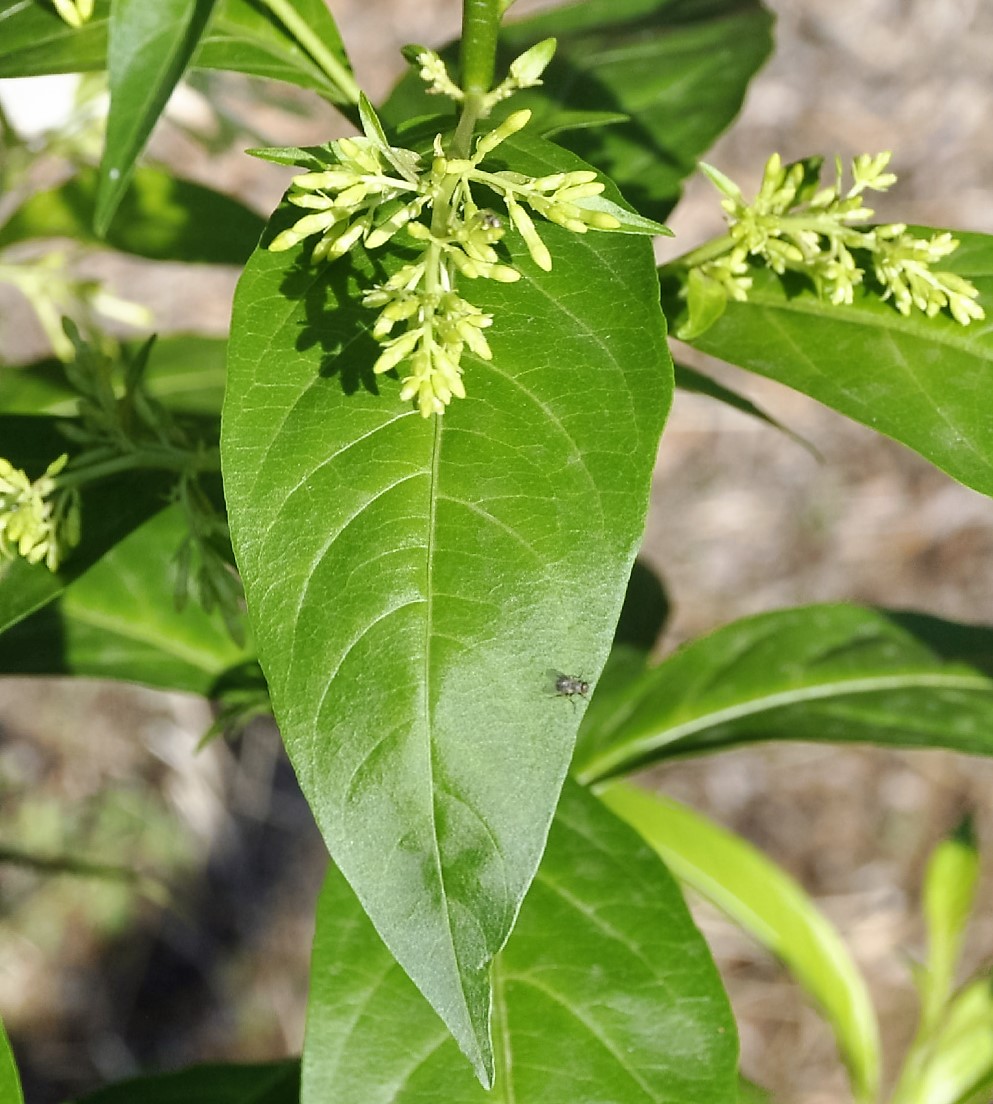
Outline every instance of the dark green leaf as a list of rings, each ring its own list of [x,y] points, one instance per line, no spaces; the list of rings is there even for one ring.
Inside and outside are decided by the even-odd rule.
[[[324,72],[290,32],[254,0],[217,0],[215,14],[192,63],[197,67],[226,70],[293,83],[320,93],[333,102],[346,104],[351,101],[334,79]],[[93,71],[105,68],[110,0],[96,0],[94,17],[78,31],[67,26],[48,5],[32,0],[0,0],[0,77],[30,76],[56,72]],[[348,62],[335,23],[324,0],[293,0],[296,11],[347,72]]]
[[[747,841],[675,802],[624,783],[608,786],[599,795],[609,809],[633,827],[658,854],[676,877],[719,907],[747,933],[780,958],[827,1017],[849,1071],[855,1100],[869,1103],[878,1093],[881,1060],[878,1026],[866,984],[838,934],[798,883]]]
[[[319,904],[303,1070],[302,1104],[424,1104],[443,1100],[452,1104],[575,1104],[590,1101],[630,1104],[732,1104],[737,1098],[735,1029],[721,986],[705,945],[667,871],[632,832],[577,786],[566,786],[544,858],[511,939],[493,966],[497,1077],[491,1094],[473,1081],[445,1027],[392,960],[341,875],[331,870]]]
[[[738,743],[766,739],[868,742],[885,745],[946,748],[979,754],[993,754],[993,680],[972,666],[946,660],[882,612],[850,605],[824,605],[778,611],[742,619],[685,646],[627,688],[624,706],[614,710],[611,725],[590,731],[577,753],[577,773],[584,782],[624,773],[650,762],[673,755],[715,750]]]
[[[230,668],[245,661],[248,653],[233,643],[218,615],[209,616],[191,602],[180,612],[174,599],[177,549],[187,532],[185,515],[174,505],[129,534],[57,600],[0,635],[0,674],[58,675],[62,674],[124,680],[209,696],[218,679]]]
[[[62,185],[34,194],[13,213],[0,229],[0,248],[31,238],[65,237],[92,245],[103,245],[149,259],[236,265],[244,264],[257,242],[265,221],[238,201],[196,183],[181,180],[161,170],[143,167],[138,168],[103,239],[92,231],[98,174],[85,168]]]
[[[0,1100],[5,1104],[24,1104],[18,1071],[16,1064],[2,1021],[0,1021]]]
[[[814,446],[774,418],[750,400],[701,372],[685,365],[677,363],[674,365],[676,387],[686,392],[705,395],[715,399],[782,432],[820,459],[820,455]]]
[[[146,472],[136,472],[106,480],[83,491],[83,540],[55,574],[42,565],[29,566],[23,559],[0,560],[0,633],[51,601],[127,534],[165,506],[172,477]],[[57,429],[60,418],[8,415],[0,417],[0,454],[34,478],[41,474],[52,460],[72,448]]]
[[[111,4],[107,64],[111,97],[104,150],[96,191],[94,229],[101,238],[105,234],[130,181],[136,161],[174,89],[192,59],[214,7],[215,0],[158,0],[150,5],[146,0],[116,0]]]
[[[195,1066],[175,1072],[146,1076],[117,1083],[80,1099],[77,1104],[192,1104],[298,1104],[300,1062],[293,1060],[251,1065],[211,1065]]]
[[[226,340],[195,335],[177,335],[157,338],[144,379],[150,393],[174,413],[212,416],[219,416],[224,391]],[[5,366],[0,374],[0,409],[9,414],[49,414],[67,416],[76,412],[78,395],[67,383],[64,364],[54,359],[47,359],[30,365],[14,367]]]
[[[682,180],[693,171],[697,160],[738,113],[748,83],[771,49],[771,17],[758,0],[581,0],[507,26],[503,32],[500,63],[504,68],[522,51],[551,35],[558,39],[558,52],[543,76],[543,88],[518,93],[496,112],[532,108],[538,131],[555,131],[579,113],[613,111],[629,119],[597,128],[572,130],[559,136],[560,142],[611,176],[638,211],[656,220],[665,220],[678,197]],[[438,97],[429,97],[413,72],[402,80],[384,107],[384,119],[396,126],[404,119],[438,110]],[[443,54],[452,66],[456,49],[450,46]]]
[[[968,278],[979,288],[988,319],[963,327],[946,314],[929,319],[917,312],[906,318],[867,286],[856,288],[852,306],[834,306],[818,298],[813,289],[798,279],[787,284],[767,270],[756,270],[747,303],[731,302],[721,320],[689,343],[703,351],[786,384],[912,448],[960,482],[993,496],[993,424],[987,400],[993,389],[993,236],[954,232],[962,245],[941,266]],[[679,292],[686,275],[673,265],[663,270],[663,306],[676,327],[686,314]]]
[[[479,280],[462,290],[496,319],[488,334],[494,361],[466,360],[467,399],[455,401],[443,419],[424,420],[400,400],[397,380],[370,373],[379,348],[367,334],[373,316],[359,304],[360,290],[399,266],[398,256],[353,253],[335,265],[310,267],[303,252],[254,254],[236,296],[222,447],[232,531],[262,661],[289,754],[331,850],[386,942],[441,1014],[481,1073],[488,1069],[489,962],[503,944],[538,862],[583,705],[555,695],[552,669],[594,681],[606,655],[644,520],[650,472],[672,389],[646,239],[597,233],[575,236],[549,223],[541,228],[556,264],[543,275],[522,249],[513,255],[525,278],[511,285]],[[535,141],[517,163],[522,171],[544,173],[580,168],[574,157]],[[283,212],[274,230],[297,214]]]

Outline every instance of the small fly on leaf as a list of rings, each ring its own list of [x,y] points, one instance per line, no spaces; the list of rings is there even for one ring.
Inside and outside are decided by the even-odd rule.
[[[588,682],[578,677],[556,672],[554,676],[554,685],[556,694],[572,699],[576,696],[586,698],[590,688]]]

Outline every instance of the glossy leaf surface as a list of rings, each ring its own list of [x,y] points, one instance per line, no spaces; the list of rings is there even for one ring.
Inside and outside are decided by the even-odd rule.
[[[60,186],[34,193],[0,226],[0,248],[32,238],[65,237],[88,244],[107,246],[120,251],[155,260],[243,265],[256,245],[265,221],[233,198],[157,169],[139,166],[121,200],[117,213],[102,239],[92,229],[98,174],[86,168]]]
[[[150,686],[208,695],[222,674],[250,657],[231,640],[218,616],[210,616],[192,601],[180,610],[175,603],[176,553],[187,531],[185,517],[175,505],[144,524],[107,553],[93,568],[67,588],[62,597],[0,635],[0,674],[57,675],[64,674],[138,682]]]
[[[819,299],[811,287],[799,281],[789,286],[770,272],[757,269],[747,303],[730,302],[721,320],[689,343],[703,351],[788,385],[913,449],[959,481],[986,494],[993,494],[993,419],[989,415],[989,396],[993,391],[993,236],[954,232],[962,244],[940,267],[970,279],[978,288],[987,318],[964,328],[945,313],[930,319],[917,312],[907,318],[866,288],[856,288],[852,306],[834,306]],[[679,293],[684,276],[674,267],[662,271],[663,306],[675,330],[686,315]]]
[[[299,1097],[299,1061],[285,1061],[251,1065],[203,1065],[172,1072],[126,1080],[81,1098],[76,1104],[163,1104],[297,1104]]]
[[[215,0],[157,0],[152,5],[145,0],[114,0],[110,12],[107,66],[109,77],[110,101],[104,150],[97,185],[94,219],[94,231],[101,237],[107,230],[130,181],[136,161],[174,89],[189,64],[213,11]]]
[[[373,316],[358,302],[358,290],[399,266],[399,257],[378,253],[375,267],[358,251],[334,265],[311,268],[302,252],[254,254],[236,296],[222,439],[225,485],[235,548],[276,715],[303,788],[331,850],[387,943],[442,1015],[480,1072],[490,1066],[488,965],[507,935],[540,857],[583,705],[554,694],[555,670],[593,681],[605,659],[644,520],[650,474],[673,383],[646,240],[622,235],[573,235],[549,224],[541,230],[556,262],[548,275],[512,244],[523,279],[515,285],[479,280],[463,291],[496,319],[487,333],[494,359],[488,364],[467,355],[466,400],[455,400],[443,419],[423,419],[399,397],[398,380],[370,373],[379,349],[367,332]],[[522,171],[541,173],[577,168],[575,158],[536,141],[515,162]]]
[[[510,940],[494,965],[494,1022],[498,1077],[489,1094],[472,1077],[447,1031],[382,945],[343,878],[332,869],[319,904],[303,1065],[302,1104],[422,1104],[442,1100],[455,1104],[507,1104],[537,1101],[547,1104],[608,1101],[612,1104],[732,1104],[737,1098],[735,1031],[724,993],[708,952],[669,873],[631,831],[576,785],[565,788],[544,859]]]
[[[217,9],[193,62],[198,67],[226,70],[290,82],[312,90],[339,104],[348,100],[334,80],[327,75],[286,28],[253,0],[217,0]],[[96,0],[93,18],[77,31],[69,27],[45,4],[29,0],[0,0],[0,77],[33,76],[47,73],[102,70],[106,65],[107,40],[110,0]],[[348,64],[341,40],[325,0],[294,0],[294,7],[345,68]]]
[[[628,772],[663,757],[718,749],[742,742],[771,739],[841,742],[858,741],[897,746],[946,748],[978,754],[993,754],[993,680],[976,668],[946,658],[882,612],[850,605],[823,605],[778,611],[742,619],[685,646],[628,686],[625,703],[614,710],[612,725],[588,731],[576,754],[579,779],[589,781]]]
[[[219,416],[223,397],[227,341],[223,339],[189,334],[158,337],[144,378],[150,393],[174,413],[211,416]],[[49,414],[67,416],[76,412],[79,395],[67,384],[63,363],[53,358],[19,367],[5,366],[0,376],[0,409],[11,414]]]
[[[147,472],[137,472],[104,481],[86,489],[82,494],[83,540],[55,574],[42,564],[32,566],[22,559],[0,560],[0,633],[52,600],[126,535],[165,506],[171,479]],[[50,462],[67,450],[68,443],[57,430],[58,418],[9,415],[0,417],[0,454],[34,478],[42,474]]]
[[[875,1100],[880,1074],[880,1051],[876,1018],[866,985],[838,934],[798,884],[748,842],[676,802],[626,784],[612,784],[598,794],[608,807],[635,829],[677,877],[719,907],[746,932],[782,960],[805,991],[824,1011],[850,1072],[855,1098],[862,1101]]]
[[[609,110],[628,116],[627,121],[561,133],[555,139],[607,173],[641,214],[664,220],[678,199],[681,181],[693,171],[697,160],[738,114],[748,82],[771,51],[771,15],[755,0],[581,0],[507,25],[502,32],[498,76],[519,53],[547,37],[558,39],[557,54],[543,76],[543,87],[516,94],[501,110],[533,109],[537,129],[552,132],[588,112]],[[439,110],[438,97],[427,96],[422,81],[408,74],[383,108],[392,123]],[[444,54],[454,66],[455,49],[451,47]]]

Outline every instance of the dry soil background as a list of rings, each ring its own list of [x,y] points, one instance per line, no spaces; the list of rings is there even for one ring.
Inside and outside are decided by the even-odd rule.
[[[199,703],[129,690],[11,683],[0,688],[0,836],[50,816],[53,800],[89,825],[114,787],[135,799],[121,814],[126,825],[161,812],[163,837],[185,840],[171,868],[183,878],[183,905],[163,908],[153,896],[95,920],[76,883],[43,886],[30,874],[7,875],[0,897],[0,1004],[21,1046],[36,1104],[151,1063],[279,1055],[300,1047],[311,904],[321,875],[321,850],[270,732],[260,728],[237,745],[191,754],[207,716]],[[747,612],[812,601],[858,600],[980,621],[993,621],[993,507],[904,450],[771,383],[723,372],[725,378],[813,443],[824,459],[817,460],[780,433],[706,400],[680,394],[660,454],[645,552],[667,581],[675,609],[666,647]],[[766,156],[891,150],[902,181],[880,212],[895,219],[993,232],[993,3],[973,0],[770,0],[778,18],[777,53],[752,86],[741,118],[707,158],[750,188]],[[919,948],[916,896],[923,856],[966,808],[978,809],[981,838],[993,853],[993,765],[942,754],[786,746],[746,750],[660,771],[652,781],[744,833],[798,876],[840,926],[873,985],[891,1065],[913,1024],[905,954]],[[714,915],[700,912],[740,1016],[745,1070],[788,1104],[834,1104],[848,1099],[828,1033],[776,964]],[[372,94],[385,93],[398,70],[397,47],[411,41],[439,44],[458,26],[457,0],[331,0],[359,75]],[[129,274],[128,293],[149,299],[174,326],[208,306],[215,326],[224,326],[233,274],[163,283],[159,272]],[[721,228],[710,186],[694,180],[672,221],[680,252]],[[286,177],[236,158],[213,170],[261,208],[275,204]],[[971,966],[993,957],[989,878],[969,950]],[[327,125],[297,120],[279,141],[324,141]],[[181,134],[158,138],[163,153],[186,151]],[[58,927],[51,916],[69,910],[81,923]],[[57,841],[72,830],[55,826],[42,839]],[[16,335],[31,345],[28,323]]]

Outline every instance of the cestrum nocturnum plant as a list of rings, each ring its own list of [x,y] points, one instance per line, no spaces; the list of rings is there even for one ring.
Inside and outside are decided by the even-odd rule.
[[[480,99],[472,112],[465,112],[450,142],[436,134],[430,158],[390,143],[368,99],[360,99],[361,136],[336,140],[325,149],[329,165],[294,177],[287,201],[308,213],[274,238],[268,249],[283,252],[316,235],[311,257],[315,261],[334,261],[359,244],[374,251],[402,234],[403,245],[413,245],[418,255],[383,282],[365,290],[362,304],[380,311],[370,333],[384,348],[373,366],[375,374],[401,369],[401,399],[415,400],[422,415],[442,414],[453,397],[465,397],[462,357],[465,349],[485,361],[493,357],[485,333],[494,319],[462,295],[463,280],[489,279],[510,284],[522,276],[495,248],[510,228],[521,237],[534,263],[545,272],[552,268],[552,257],[535,223],[534,214],[580,235],[590,230],[665,233],[667,228],[634,215],[602,196],[605,186],[591,169],[535,177],[508,170],[488,170],[484,162],[497,147],[529,124],[530,110],[515,111],[473,142],[471,136],[474,121],[519,89],[535,86],[554,52],[554,40],[545,40],[513,62],[507,79]],[[431,91],[461,102],[465,98],[437,53],[416,47],[408,51]],[[478,202],[478,188],[486,187],[504,206],[503,216]]]
[[[92,17],[94,9],[94,0],[53,0],[54,7],[59,15],[66,23],[75,28],[79,28]]]
[[[68,461],[68,454],[63,454],[50,464],[42,476],[33,481],[22,469],[16,468],[6,459],[0,457],[0,557],[9,559],[19,555],[32,564],[44,562],[50,570],[56,571],[64,552],[78,544],[80,537],[79,493],[72,489],[61,490],[56,479]]]
[[[812,280],[820,295],[836,305],[853,303],[855,287],[864,282],[869,266],[885,300],[891,299],[899,312],[906,316],[916,309],[931,318],[946,308],[961,326],[985,318],[976,287],[958,274],[933,268],[958,247],[958,241],[945,231],[924,238],[914,236],[904,224],[866,225],[875,212],[863,203],[867,191],[886,192],[898,179],[888,168],[891,152],[859,155],[851,164],[852,185],[844,191],[841,159],[835,159],[836,175],[833,185],[821,188],[819,179],[823,158],[814,157],[784,165],[777,153],[769,157],[755,201],[747,204],[739,187],[719,170],[704,164],[702,170],[723,195],[722,204],[729,225],[727,234],[683,257],[678,263],[690,268],[689,295],[690,319],[679,336],[696,336],[716,319],[727,299],[746,301],[752,284],[749,264],[759,259],[780,276],[788,270],[803,273]]]

